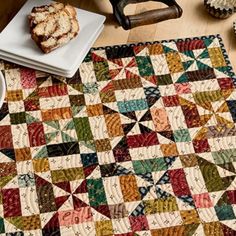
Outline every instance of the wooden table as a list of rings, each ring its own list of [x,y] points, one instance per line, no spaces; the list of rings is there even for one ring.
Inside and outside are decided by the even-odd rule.
[[[183,16],[179,19],[167,21],[152,25],[137,28],[127,31],[118,26],[112,14],[112,8],[109,0],[61,0],[61,2],[68,2],[78,7],[105,15],[107,18],[105,28],[100,36],[97,40],[94,46],[102,46],[118,44],[167,39],[179,38],[215,34],[220,33],[223,38],[226,48],[235,71],[236,71],[236,36],[232,29],[232,24],[235,19],[236,21],[236,15],[224,20],[219,20],[212,17],[206,12],[203,6],[203,0],[196,0],[192,1],[188,0],[180,0],[178,1],[184,11]],[[7,1],[1,1],[0,6],[0,29],[1,31],[20,8],[25,1],[26,0],[9,0]],[[163,6],[161,3],[149,2],[147,3],[135,4],[127,6],[126,11],[127,14],[132,14],[141,12],[158,7],[159,8]]]

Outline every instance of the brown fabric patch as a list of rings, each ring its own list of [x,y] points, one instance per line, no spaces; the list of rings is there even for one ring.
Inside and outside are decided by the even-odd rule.
[[[120,179],[121,188],[123,195],[124,201],[127,202],[136,201],[141,200],[140,195],[138,191],[138,188],[135,176],[131,176],[132,175],[128,176],[121,176]]]
[[[31,158],[31,152],[29,147],[25,147],[27,148],[15,149],[15,155],[16,161],[20,161],[31,160],[32,156]]]
[[[147,46],[149,50],[150,55],[155,55],[162,54],[164,52],[163,49],[162,44],[152,44],[154,45],[149,45]]]
[[[108,114],[110,115],[105,115],[105,119],[107,127],[108,135],[111,137],[115,137],[124,135],[121,122],[120,117],[120,115],[118,114]]]
[[[34,159],[33,161],[33,165],[35,172],[45,172],[50,170],[49,162],[47,158],[43,158],[41,159]]]
[[[161,150],[164,156],[174,156],[178,155],[178,152],[177,147],[175,143],[171,143],[173,144],[161,144]]]
[[[110,144],[110,143],[109,139],[100,139],[102,140],[97,140],[95,141],[96,145],[96,149],[98,152],[102,152],[111,150],[112,148]]]
[[[183,65],[182,64],[181,59],[178,53],[179,52],[170,52],[166,54],[166,58],[167,62],[170,72],[171,73],[176,73],[184,71]]]
[[[20,101],[23,100],[23,95],[22,90],[8,90],[7,92],[7,96],[6,98],[8,102]]]
[[[188,154],[190,155],[186,155],[180,156],[180,158],[181,162],[184,168],[189,167],[193,167],[197,165],[198,163],[197,158],[195,154]]]
[[[128,79],[116,80],[112,81],[115,89],[116,90],[131,89],[138,88],[142,87],[142,84],[141,79],[137,78],[132,78]]]
[[[43,110],[42,113],[42,120],[45,121],[50,121],[64,119],[68,119],[72,117],[72,115],[71,108],[67,107],[63,108],[59,108],[50,110]]]
[[[97,104],[95,105],[88,105],[86,106],[87,110],[87,113],[89,117],[96,116],[104,115],[103,114],[103,105],[101,104]]]
[[[109,208],[112,219],[113,218],[115,219],[124,218],[128,216],[128,213],[126,209],[125,204],[121,203],[123,204],[109,205]]]

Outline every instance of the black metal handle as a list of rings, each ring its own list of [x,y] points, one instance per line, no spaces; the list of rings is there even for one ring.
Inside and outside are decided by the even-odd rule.
[[[142,13],[135,15],[126,16],[124,13],[124,9],[128,4],[133,3],[137,3],[146,2],[150,0],[118,0],[120,1],[114,0],[110,0],[112,4],[113,8],[113,11],[116,18],[120,25],[126,30],[139,26],[144,25],[156,23],[166,20],[171,19],[173,19],[181,17],[182,13],[183,12],[181,7],[179,6],[175,0],[155,0],[153,1],[161,2],[169,6],[168,8],[152,10]]]

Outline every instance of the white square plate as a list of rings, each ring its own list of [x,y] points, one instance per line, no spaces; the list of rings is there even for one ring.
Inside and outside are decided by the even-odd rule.
[[[29,31],[28,19],[27,16],[31,11],[34,6],[38,6],[48,4],[49,4],[53,1],[47,0],[28,0],[18,13],[3,31],[0,35],[0,50],[4,52],[13,54],[20,57],[45,65],[64,71],[71,72],[73,68],[78,68],[81,63],[86,55],[88,50],[86,50],[92,46],[92,39],[94,35],[103,24],[105,20],[104,16],[93,13],[79,9],[77,9],[77,15],[80,27],[80,30],[78,36],[66,45],[48,54],[42,53],[35,43],[31,38]]]
[[[1,71],[0,72],[0,108],[1,108],[5,97],[6,89],[5,80],[3,75]]]
[[[32,68],[38,70],[45,71],[45,72],[57,75],[68,77],[72,77],[75,73],[78,68],[77,67],[77,66],[70,71],[66,71],[59,69],[46,65],[32,61],[26,58],[17,56],[15,54],[7,53],[3,51],[0,50],[0,57],[5,60],[18,64],[23,66]],[[102,31],[104,27],[104,25],[103,25],[94,33],[94,37],[92,39],[91,44],[93,44],[96,39]],[[86,55],[90,49],[88,46]]]

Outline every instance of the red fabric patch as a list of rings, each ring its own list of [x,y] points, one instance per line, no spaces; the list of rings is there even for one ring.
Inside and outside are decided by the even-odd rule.
[[[87,207],[88,205],[84,202],[75,196],[74,195],[72,196],[74,208],[75,210],[83,207]]]
[[[193,140],[192,142],[196,153],[210,152],[211,151],[210,148],[209,144],[207,139],[203,139],[205,140]]]
[[[77,188],[74,192],[74,194],[83,193],[87,193],[88,189],[87,191],[87,184],[85,179]]]
[[[68,93],[67,89],[67,85],[65,84],[58,84],[60,85],[55,85],[47,87],[43,87],[38,89],[38,93],[39,97],[43,98],[44,97],[49,97],[60,96],[67,95]]]
[[[93,207],[95,210],[109,218],[111,218],[110,213],[110,211],[108,205],[98,205],[100,206],[95,206]]]
[[[145,50],[146,45],[140,45],[138,46],[134,46],[133,48],[134,52],[136,55],[142,51],[144,48]]]
[[[24,101],[25,111],[33,111],[40,110],[40,106],[39,101],[38,99],[31,99],[33,100],[29,99],[31,100],[26,100]]]
[[[213,207],[213,205],[211,199],[209,195],[209,193],[202,193],[200,194],[192,195],[193,199],[194,199],[195,205],[197,208],[206,208]]]
[[[97,166],[97,164],[96,164],[83,168],[84,175],[87,177],[88,176],[92,173]]]
[[[122,68],[117,68],[119,69],[114,69],[109,71],[109,76],[110,74],[111,79],[113,79],[121,72]]]
[[[137,67],[137,64],[135,58],[132,58],[132,60],[129,60],[131,61],[127,64],[126,65],[125,67]]]
[[[129,147],[132,148],[144,147],[148,146],[157,145],[159,144],[157,137],[157,134],[154,132],[150,132],[152,133],[147,133],[136,135],[131,136],[127,136],[127,142]]]
[[[6,162],[4,163],[0,163],[0,170],[4,170],[5,171],[0,171],[0,178],[3,177],[11,175],[13,176],[14,174],[14,176],[17,175],[16,164],[16,162]]]
[[[125,68],[126,78],[127,79],[138,78],[136,79],[140,78],[139,75],[133,73],[126,69]]]
[[[168,96],[162,97],[163,102],[166,108],[167,107],[178,106],[179,104],[179,100],[178,95],[174,95],[172,96]]]
[[[134,233],[132,231],[131,233],[117,234],[114,235],[116,236],[134,236]]]
[[[58,210],[66,201],[67,201],[70,196],[71,195],[66,195],[68,196],[62,196],[55,198],[55,203]]]
[[[223,230],[223,235],[226,236],[235,236],[236,234],[235,233],[236,231],[228,226],[222,223],[221,226],[222,232]]]
[[[114,86],[112,82],[109,83],[100,91],[105,93],[106,92],[112,91],[111,92],[115,91],[114,90]]]
[[[233,89],[234,87],[234,86],[233,82],[231,78],[220,78],[222,79],[218,79],[218,82],[221,89]]]
[[[37,122],[26,125],[28,126],[28,131],[31,148],[32,147],[44,145],[46,144],[45,136],[44,133],[43,124],[41,123],[35,123]]]
[[[176,94],[182,94],[191,93],[190,85],[187,81],[186,83],[178,83],[174,84],[176,92],[178,93]]]
[[[112,59],[108,60],[115,64],[120,65],[118,66],[123,67],[123,64],[122,59],[118,58],[114,59]]]
[[[186,123],[188,128],[197,127],[201,126],[201,122],[199,114],[196,106],[194,104],[192,107],[186,106],[181,106],[182,108],[182,110],[184,114]]]
[[[102,57],[101,57],[98,55],[94,53],[91,53],[91,58],[93,62],[99,62],[106,61],[106,59]]]
[[[21,210],[20,196],[19,189],[2,189],[3,206],[4,212],[4,217],[11,217],[20,216],[22,215]]]
[[[46,230],[47,233],[48,233],[48,235],[53,235],[54,234],[56,229],[57,229],[61,226],[59,226],[59,220],[58,220],[58,212],[53,215],[52,218],[49,220],[48,223],[44,226],[44,229],[49,229],[49,230],[52,230],[52,232],[49,231],[47,232]],[[48,232],[50,232],[49,234]]]
[[[169,170],[168,172],[172,187],[175,194],[175,195],[181,197],[179,196],[189,195],[191,194],[190,191],[183,169],[178,169],[174,170]]]
[[[2,149],[13,148],[13,143],[12,139],[11,126],[0,126],[0,149]]]
[[[22,69],[20,70],[21,80],[21,84],[24,89],[35,88],[37,85],[36,79],[36,75],[35,70],[29,69]]]
[[[157,76],[156,75],[153,75],[149,76],[143,76],[144,79],[154,84],[154,85],[158,85]]]
[[[232,191],[228,191],[226,192],[229,200],[230,204],[236,204],[236,190],[230,190]]]
[[[185,40],[187,41],[179,42],[176,44],[179,51],[182,52],[191,50],[200,49],[206,48],[206,47],[203,40]]]
[[[50,184],[48,181],[42,178],[35,174],[34,177],[35,175],[35,183],[37,184],[34,184],[38,187],[43,186]]]
[[[116,162],[121,162],[130,161],[131,159],[130,153],[129,152],[128,147],[120,147],[113,149],[113,152]]]
[[[71,193],[71,191],[70,182],[68,181],[63,182],[55,183],[53,184],[60,188],[69,193]]]
[[[146,216],[142,216],[134,217],[130,216],[129,219],[131,226],[133,232],[147,230],[149,230],[148,222],[147,221]]]

